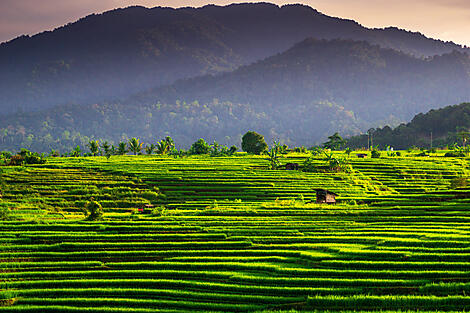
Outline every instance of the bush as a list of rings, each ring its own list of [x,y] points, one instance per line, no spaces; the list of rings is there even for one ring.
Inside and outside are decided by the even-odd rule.
[[[449,186],[453,189],[460,188],[464,188],[468,186],[468,178],[464,177],[458,177],[451,180],[451,185]]]
[[[253,131],[248,131],[242,138],[242,150],[249,153],[258,154],[258,155],[263,153],[268,150],[268,146],[263,136]]]
[[[465,154],[463,152],[457,151],[451,151],[447,152],[444,156],[445,157],[465,157]]]
[[[380,158],[381,155],[379,151],[377,150],[372,150],[371,155],[372,158]]]
[[[87,215],[87,220],[93,220],[93,221],[102,219],[104,214],[103,209],[100,203],[94,200],[93,196],[85,205],[85,212]]]
[[[23,157],[20,155],[15,155],[11,157],[7,163],[7,165],[12,166],[19,166],[23,165],[24,161],[24,157]]]

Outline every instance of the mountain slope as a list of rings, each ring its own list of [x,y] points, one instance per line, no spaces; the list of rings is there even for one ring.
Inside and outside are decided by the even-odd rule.
[[[458,132],[464,131],[467,132],[470,130],[470,103],[463,103],[459,105],[448,106],[440,109],[432,110],[424,114],[422,113],[416,115],[409,123],[405,124],[404,123],[393,129],[388,126],[370,130],[373,137],[373,144],[378,145],[382,148],[389,146],[399,149],[405,149],[414,146],[429,148],[432,140],[433,147],[444,147],[455,143],[462,144],[462,139]],[[368,135],[360,135],[348,138],[348,146],[355,148],[367,147]]]
[[[37,110],[67,103],[94,103],[108,99],[124,98],[134,93],[146,90],[152,87],[170,84],[176,80],[204,74],[231,70],[243,64],[247,64],[286,50],[295,43],[308,37],[325,38],[344,38],[364,40],[420,56],[446,53],[455,49],[463,50],[460,46],[426,38],[422,35],[391,28],[383,30],[365,28],[353,21],[328,17],[304,5],[289,5],[281,7],[267,3],[230,5],[225,7],[211,6],[181,9],[132,7],[90,16],[50,32],[45,32],[32,37],[24,36],[0,45],[0,113],[10,113],[19,110],[24,111]]]
[[[46,152],[51,148],[68,149],[77,144],[84,145],[89,138],[102,138],[116,142],[132,136],[139,137],[148,143],[167,135],[173,136],[180,146],[187,147],[199,137],[218,141],[226,145],[238,144],[242,134],[248,130],[255,130],[265,135],[268,141],[281,140],[290,145],[314,145],[338,130],[343,136],[353,135],[372,126],[394,124],[411,118],[417,110],[424,111],[450,103],[470,101],[470,60],[468,55],[456,52],[426,59],[418,58],[390,49],[386,49],[363,42],[344,40],[326,40],[306,39],[285,52],[228,73],[209,75],[179,81],[174,84],[149,90],[122,101],[112,101],[94,105],[77,105],[61,106],[39,112],[17,114],[0,118],[0,132],[3,136],[0,149],[10,149],[25,146]]]
[[[208,102],[215,98],[236,103],[247,103],[261,108],[271,107],[294,111],[299,106],[322,102],[331,102],[343,107],[364,123],[387,123],[406,120],[418,113],[444,104],[464,102],[470,100],[470,59],[468,55],[456,52],[426,59],[418,58],[389,49],[385,49],[362,42],[343,40],[325,40],[307,39],[283,53],[221,75],[212,75],[180,81],[170,86],[156,89],[144,96],[135,99],[135,103],[145,103],[157,101],[169,103],[179,100]]]

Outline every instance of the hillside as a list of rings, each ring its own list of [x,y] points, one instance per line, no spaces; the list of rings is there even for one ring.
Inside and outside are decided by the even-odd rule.
[[[156,101],[170,103],[178,100],[207,102],[216,99],[238,103],[248,103],[256,107],[267,108],[283,111],[295,111],[302,107],[321,102],[329,102],[344,108],[360,121],[370,124],[405,120],[420,112],[449,103],[458,103],[470,99],[470,59],[468,55],[457,52],[423,59],[414,57],[391,49],[385,49],[368,43],[348,40],[328,40],[306,39],[284,52],[248,66],[242,67],[232,72],[219,75],[201,77],[177,82],[171,86],[153,90],[145,97],[135,98],[135,104]],[[329,116],[311,117],[321,119]],[[312,111],[313,116],[319,112]]]
[[[328,40],[306,39],[285,52],[228,73],[209,75],[179,81],[174,84],[140,93],[121,101],[111,101],[98,104],[60,106],[42,111],[4,116],[0,118],[1,135],[0,149],[18,149],[22,147],[47,152],[52,148],[65,151],[79,144],[84,147],[89,138],[100,138],[116,142],[131,137],[138,137],[148,143],[167,135],[174,136],[180,146],[187,148],[200,136],[210,141],[215,140],[227,145],[240,144],[241,135],[252,128],[265,135],[268,141],[279,140],[290,145],[313,145],[320,142],[333,133],[338,131],[344,136],[351,136],[371,127],[408,120],[415,114],[443,104],[464,102],[470,100],[470,59],[468,55],[457,52],[425,59],[362,42],[346,40]]]
[[[231,70],[243,64],[248,64],[286,50],[295,43],[310,37],[330,39],[337,38],[365,40],[383,47],[392,48],[419,56],[427,56],[448,53],[454,50],[466,50],[455,44],[426,38],[422,35],[392,28],[384,29],[367,29],[355,22],[326,16],[307,6],[297,5],[278,6],[266,3],[240,4],[223,7],[213,6],[180,9],[131,7],[88,16],[52,31],[42,33],[31,37],[24,36],[0,45],[0,110],[0,114],[38,110],[66,104],[90,104],[113,99],[120,99],[153,87],[170,84],[177,80],[204,74]]]
[[[371,130],[373,137],[373,144],[378,145],[383,148],[390,146],[399,149],[406,149],[413,146],[426,148],[430,148],[431,144],[431,132],[433,147],[444,147],[448,145],[452,145],[456,143],[462,146],[462,139],[459,133],[463,131],[468,132],[470,129],[470,103],[463,103],[459,105],[448,106],[444,108],[429,111],[425,114],[421,113],[415,116],[409,123],[405,124],[404,123],[393,129],[388,126]],[[366,135],[352,137],[348,139],[348,146],[355,148],[367,147],[368,136]]]

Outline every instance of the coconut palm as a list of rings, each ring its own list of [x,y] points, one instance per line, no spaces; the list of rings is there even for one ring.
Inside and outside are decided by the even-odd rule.
[[[90,140],[88,144],[86,145],[89,147],[90,151],[93,156],[97,156],[98,155],[100,151],[100,147],[99,142],[98,140]]]
[[[129,150],[134,153],[134,155],[141,152],[143,145],[143,143],[138,139],[134,137],[135,138],[131,138],[128,143]]]

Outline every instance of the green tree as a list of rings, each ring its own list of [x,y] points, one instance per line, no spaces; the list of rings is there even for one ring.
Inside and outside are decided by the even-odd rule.
[[[117,153],[119,155],[125,155],[128,151],[127,146],[125,142],[121,142],[118,144]]]
[[[190,154],[207,154],[209,153],[211,148],[210,145],[203,139],[201,138],[192,144],[192,145],[189,151]]]
[[[99,142],[98,140],[90,140],[87,145],[90,150],[90,151],[93,156],[97,156],[98,155],[100,151],[100,147]]]
[[[173,140],[170,136],[167,136],[159,142],[157,142],[156,149],[156,153],[159,154],[163,154],[161,155],[167,154],[171,152],[175,149],[175,144]]]
[[[264,136],[261,135],[253,131],[247,131],[242,138],[242,150],[249,153],[257,154],[261,154],[266,151],[267,151],[268,147],[267,143],[265,141]]]
[[[323,143],[323,147],[328,149],[335,150],[339,150],[346,142],[339,134],[337,131],[336,133],[331,136],[328,137],[329,140],[327,142]]]
[[[135,138],[131,138],[128,143],[129,150],[134,153],[134,155],[141,152],[143,144],[140,140],[134,137]]]
[[[108,141],[104,141],[101,145],[102,149],[103,149],[104,153],[106,156],[111,155],[111,146]]]

